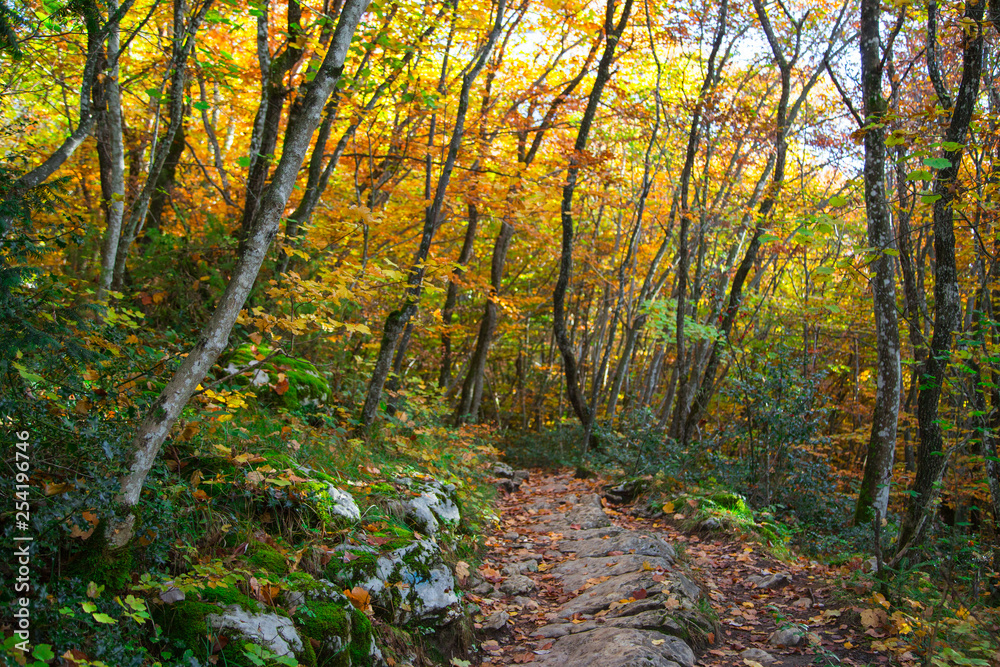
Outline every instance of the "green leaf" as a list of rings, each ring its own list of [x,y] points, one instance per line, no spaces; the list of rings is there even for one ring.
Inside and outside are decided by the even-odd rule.
[[[937,169],[942,169],[947,168],[952,166],[952,162],[945,158],[927,158],[923,160],[923,164],[930,167]]]
[[[933,178],[930,172],[926,170],[918,170],[910,173],[906,176],[906,181],[914,181],[918,180],[929,181]]]
[[[956,142],[945,141],[947,142],[942,142],[942,146],[946,151],[953,152],[957,151],[964,148],[964,144]]]
[[[831,197],[828,203],[830,207],[839,207],[843,206],[847,203],[847,199],[839,195],[834,195],[836,196]]]
[[[887,137],[885,143],[887,147],[893,147],[905,143],[906,140],[904,136],[894,134]]]
[[[207,111],[210,107],[209,103],[202,101],[197,101],[192,104],[192,107],[200,111]]]
[[[94,613],[93,617],[97,622],[107,624],[116,624],[117,622],[115,619],[104,613]]]
[[[97,607],[94,603],[88,602],[81,602],[81,605],[84,611],[88,613],[96,612]]]
[[[19,374],[25,381],[32,382],[42,382],[43,378],[36,374],[29,372],[24,365],[16,362],[12,364]]]
[[[151,99],[156,101],[160,101],[162,94],[158,88],[149,88],[144,91]]]
[[[920,197],[921,202],[927,204],[931,204],[935,202],[940,199],[941,199],[941,195],[935,194],[927,194]]]
[[[772,234],[764,233],[760,238],[760,243],[769,243],[775,241],[780,240],[779,237]]]
[[[41,660],[47,661],[55,658],[55,653],[51,650],[51,646],[47,644],[41,644],[36,646],[35,646],[32,652],[32,657]]]
[[[245,168],[250,166],[250,158],[247,156],[242,156],[236,161],[240,166]]]
[[[814,272],[821,275],[832,275],[836,270],[832,267],[821,266],[816,268]]]

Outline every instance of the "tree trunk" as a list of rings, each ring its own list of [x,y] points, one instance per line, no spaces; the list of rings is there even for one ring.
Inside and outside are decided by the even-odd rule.
[[[618,24],[614,22],[615,5],[614,0],[607,0],[604,23],[606,46],[599,63],[594,83],[588,98],[587,106],[581,119],[562,194],[561,213],[562,233],[559,272],[553,295],[553,333],[563,359],[567,396],[576,415],[584,427],[586,435],[582,445],[585,453],[589,445],[589,436],[592,418],[589,408],[583,398],[578,377],[578,364],[566,327],[565,298],[570,278],[574,237],[574,226],[572,209],[573,199],[578,177],[581,153],[585,150],[590,131],[603,90],[610,77],[610,68],[616,48],[627,23],[634,0],[626,0]]]
[[[942,430],[939,418],[939,403],[952,347],[952,338],[961,325],[961,307],[955,247],[953,202],[966,138],[978,96],[984,50],[982,22],[985,2],[966,3],[965,16],[975,28],[975,34],[966,37],[963,52],[962,76],[944,139],[949,146],[957,146],[955,150],[943,150],[943,156],[950,165],[937,171],[934,182],[934,194],[939,197],[934,203],[933,220],[935,262],[934,309],[934,331],[923,372],[918,404],[919,443],[917,453],[917,468],[896,546],[895,564],[904,556],[908,549],[922,541],[928,517],[948,460],[948,454],[944,451]],[[928,33],[933,34],[934,13],[929,6]],[[928,51],[936,50],[936,44],[929,41]],[[950,103],[946,96],[938,100],[944,105]],[[933,70],[930,76],[932,80],[940,77]],[[928,57],[929,68],[934,61]]]
[[[128,253],[136,237],[144,225],[151,199],[168,156],[172,142],[183,121],[183,113],[187,59],[194,46],[195,36],[204,18],[215,0],[207,0],[201,5],[198,11],[189,21],[185,21],[183,0],[174,0],[174,32],[172,56],[169,63],[170,81],[170,123],[166,131],[151,150],[151,162],[145,183],[136,200],[132,202],[128,221],[123,227],[114,261],[112,286],[118,288],[122,287]]]
[[[442,332],[442,358],[438,381],[439,388],[446,388],[451,382],[452,362],[451,335],[449,330],[452,320],[457,297],[458,287],[456,280],[461,278],[464,268],[470,260],[477,231],[479,215],[478,210],[473,202],[467,204],[468,222],[463,243],[453,275],[449,280],[445,303],[442,312],[442,319],[444,328]]]
[[[118,23],[109,21],[106,71],[93,88],[97,93],[97,141],[102,193],[105,204],[106,228],[102,245],[101,268],[96,298],[99,302],[104,300],[111,285],[116,254],[121,232],[125,203],[125,173],[123,125],[119,82],[120,27]],[[108,11],[113,15],[118,9],[117,0],[109,0]],[[101,44],[90,44],[90,49],[101,49]]]
[[[202,331],[199,341],[186,357],[149,410],[132,441],[129,456],[129,471],[122,477],[120,494],[117,500],[120,512],[117,519],[109,523],[107,538],[112,547],[124,547],[131,540],[135,526],[134,508],[139,502],[143,484],[171,428],[197,387],[226,346],[233,325],[252,287],[268,249],[277,232],[281,218],[326,102],[340,78],[349,47],[368,0],[346,0],[331,45],[315,78],[306,85],[301,113],[288,124],[281,159],[253,223],[228,285],[211,319]]]
[[[449,144],[448,153],[437,183],[434,199],[426,211],[421,243],[415,256],[407,281],[406,297],[403,305],[390,316],[385,325],[380,348],[360,417],[361,431],[367,430],[374,421],[393,355],[400,335],[411,317],[416,313],[422,290],[425,265],[433,238],[437,229],[446,191],[453,171],[463,135],[471,88],[486,62],[500,33],[506,0],[500,0],[496,12],[496,17],[486,44],[474,57],[470,67],[462,76],[462,84],[453,132]],[[390,326],[391,319],[398,320]]]
[[[79,107],[79,117],[77,127],[51,155],[38,166],[19,177],[14,187],[19,190],[27,190],[38,186],[52,176],[86,139],[94,128],[97,119],[92,102],[92,90],[95,85],[99,59],[104,57],[103,40],[110,36],[112,32],[120,33],[121,20],[133,5],[134,0],[127,0],[110,13],[108,21],[92,35],[88,35],[88,54],[83,68]],[[96,4],[91,0],[85,11],[100,16]],[[109,64],[116,70],[118,65],[116,59]],[[113,87],[118,88],[117,79]],[[120,50],[115,48],[116,53]]]
[[[885,518],[887,510],[895,451],[900,399],[901,372],[898,323],[893,256],[889,252],[894,245],[885,186],[885,117],[888,105],[882,94],[882,55],[880,45],[881,0],[862,0],[860,41],[865,129],[865,158],[864,175],[866,208],[868,223],[868,242],[877,254],[872,264],[874,269],[873,300],[877,342],[877,372],[875,401],[867,456],[855,511],[855,524],[869,524],[874,517]]]

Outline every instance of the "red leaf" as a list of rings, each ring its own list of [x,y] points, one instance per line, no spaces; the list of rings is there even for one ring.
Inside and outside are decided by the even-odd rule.
[[[637,600],[641,600],[646,598],[648,594],[645,588],[640,588],[635,590],[631,593],[631,597]]]

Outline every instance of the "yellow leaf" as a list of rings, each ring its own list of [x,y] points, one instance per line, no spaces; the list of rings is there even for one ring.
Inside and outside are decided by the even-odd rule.
[[[652,640],[652,645],[657,646],[661,645],[665,643],[665,639],[655,639],[657,640]]]
[[[665,514],[670,514],[674,512],[674,504],[673,502],[669,502],[665,504],[664,503],[662,510]]]
[[[139,344],[139,340],[137,336],[133,334],[127,336],[124,342],[127,344]]]

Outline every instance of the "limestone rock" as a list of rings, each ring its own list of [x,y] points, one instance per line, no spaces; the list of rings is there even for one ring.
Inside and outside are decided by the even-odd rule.
[[[761,575],[754,575],[747,577],[746,581],[754,585],[759,589],[779,589],[791,583],[791,579],[787,574],[781,573],[768,573],[766,572]]]
[[[214,630],[225,634],[233,640],[242,639],[267,648],[278,656],[295,658],[295,654],[303,650],[302,640],[290,619],[276,614],[257,614],[249,612],[236,605],[229,605],[219,614],[210,614],[205,617],[206,624]]]
[[[506,611],[501,610],[495,612],[489,616],[483,624],[483,629],[495,632],[504,629],[510,616]]]
[[[571,592],[579,590],[586,584],[587,580],[607,576],[615,577],[619,575],[642,571],[648,568],[667,568],[672,564],[669,560],[661,557],[630,554],[615,556],[584,558],[564,561],[551,569],[551,573],[560,578],[564,589]]]
[[[530,558],[526,560],[509,563],[503,567],[502,572],[505,576],[511,576],[515,574],[522,574],[525,572],[538,572],[538,564],[536,560]]]
[[[709,517],[701,522],[698,526],[699,530],[708,531],[717,531],[722,529],[723,527],[722,523],[715,517]]]
[[[559,550],[565,553],[576,553],[578,558],[607,556],[609,552],[617,551],[644,556],[654,556],[663,558],[673,562],[676,556],[676,551],[670,545],[660,538],[631,531],[615,533],[613,537],[606,539],[597,536],[583,540],[565,540],[558,546]]]
[[[773,646],[797,646],[805,641],[805,635],[801,630],[794,628],[785,628],[775,631],[769,638],[768,642]]]
[[[746,660],[751,660],[759,663],[763,665],[767,665],[775,662],[776,658],[760,648],[748,648],[740,653],[740,657]]]
[[[582,529],[589,529],[605,527],[611,525],[610,520],[601,507],[595,507],[591,505],[578,505],[566,514],[566,521],[573,525],[578,526]]]
[[[326,508],[330,513],[344,517],[353,522],[359,522],[361,518],[360,510],[352,496],[348,493],[336,487],[332,484],[327,484],[327,493],[331,502]]]
[[[695,660],[694,652],[680,639],[652,631],[622,628],[598,628],[592,630],[570,634],[559,638],[554,644],[550,653],[541,657],[538,667],[564,667],[568,665],[591,665],[605,667],[693,667]]]
[[[375,609],[381,616],[394,623],[431,620],[439,621],[451,616],[458,602],[452,570],[443,562],[437,542],[429,539],[414,542],[386,554],[379,555],[369,548],[358,546],[342,547],[346,551],[361,554],[361,558],[353,560],[332,575],[341,586],[349,588],[358,585],[371,595]]]
[[[522,574],[513,574],[503,581],[500,585],[500,591],[509,596],[516,596],[525,594],[535,589],[537,585],[530,578]]]
[[[437,534],[441,524],[456,525],[461,517],[455,498],[455,487],[450,484],[443,484],[432,478],[398,478],[397,482],[409,488],[414,495],[403,503],[404,512],[412,524],[419,530],[429,535]]]
[[[172,604],[186,599],[185,593],[181,590],[171,585],[170,587],[160,593],[159,596],[160,600],[168,604]]]

